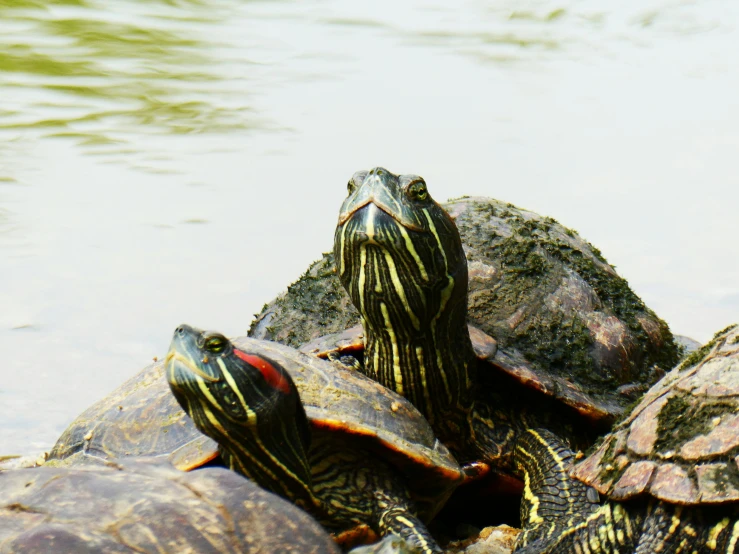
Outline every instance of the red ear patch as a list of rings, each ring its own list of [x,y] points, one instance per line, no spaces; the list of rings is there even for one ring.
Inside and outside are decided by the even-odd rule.
[[[246,353],[237,349],[232,350],[236,356],[259,370],[268,384],[274,388],[279,390],[285,394],[290,394],[291,390],[288,382],[280,372],[271,364],[266,360],[258,356]]]

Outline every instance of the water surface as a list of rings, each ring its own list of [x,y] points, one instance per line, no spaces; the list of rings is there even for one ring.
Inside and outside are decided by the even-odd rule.
[[[551,1],[381,2],[188,0],[175,1],[16,0],[0,4],[0,347],[6,356],[0,387],[0,441],[3,453],[46,450],[73,417],[167,349],[171,331],[182,321],[234,335],[245,332],[254,313],[331,246],[335,217],[351,173],[381,164],[392,171],[423,174],[437,200],[467,194],[489,195],[555,218],[597,245],[643,299],[677,331],[702,341],[739,317],[738,174],[735,161],[739,144],[738,6],[717,1]]]

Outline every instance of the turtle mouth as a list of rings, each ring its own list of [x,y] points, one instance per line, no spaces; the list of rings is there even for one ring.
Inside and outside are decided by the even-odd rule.
[[[391,206],[388,206],[381,200],[371,196],[356,204],[351,206],[348,210],[344,211],[339,215],[338,226],[341,226],[354,217],[361,211],[366,208],[369,212],[368,206],[373,206],[378,210],[364,217],[373,219],[377,217],[378,212],[382,212],[396,221],[404,227],[410,230],[422,232],[426,230],[412,221],[404,218],[393,210]]]
[[[165,364],[170,364],[174,367],[175,362],[178,362],[186,369],[205,380],[212,383],[219,382],[220,378],[209,375],[200,369],[192,360],[175,350],[170,350],[165,359]]]
[[[424,230],[416,225],[410,224],[379,203],[370,201],[353,212],[346,220],[346,224],[337,227],[344,233],[356,236],[363,243],[394,249],[396,240],[392,235],[398,235],[396,229],[403,228],[411,232],[424,232]]]

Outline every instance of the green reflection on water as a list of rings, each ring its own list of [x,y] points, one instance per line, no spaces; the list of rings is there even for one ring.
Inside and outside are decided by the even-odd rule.
[[[512,11],[508,18],[512,20],[518,19],[535,21],[546,22],[554,21],[562,17],[566,14],[566,10],[563,8],[558,8],[546,13],[542,15],[529,11]]]
[[[184,62],[195,63],[207,61],[207,57],[200,55],[197,49],[204,46],[196,40],[179,35],[175,32],[159,29],[146,29],[130,24],[114,23],[96,20],[74,19],[63,19],[44,22],[45,30],[51,34],[73,38],[76,46],[85,47],[92,56],[100,57],[144,59],[160,62],[180,64]],[[188,59],[184,58],[181,48],[192,48],[188,53]]]
[[[46,9],[55,6],[78,6],[83,7],[89,5],[88,1],[80,0],[4,0],[0,5],[0,10],[5,9],[33,8],[38,9]]]
[[[222,83],[231,77],[219,63],[210,37],[219,35],[213,27],[222,21],[216,3],[198,0],[149,2],[125,0],[113,4],[89,0],[36,1],[32,0],[5,0],[0,5],[0,18],[4,23],[4,31],[0,37],[0,97],[10,99],[8,110],[0,113],[0,131],[15,132],[34,129],[42,136],[75,140],[81,147],[90,148],[122,143],[136,143],[136,136],[153,133],[164,134],[211,133],[246,129],[256,126],[242,91],[229,91]]]

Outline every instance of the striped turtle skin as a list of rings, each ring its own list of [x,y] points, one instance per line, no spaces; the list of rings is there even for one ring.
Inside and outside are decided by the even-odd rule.
[[[200,431],[218,442],[221,456],[226,465],[307,510],[338,535],[371,532],[383,535],[393,532],[405,539],[419,552],[429,554],[442,552],[423,524],[422,517],[432,515],[454,486],[438,486],[442,478],[449,485],[458,484],[461,471],[438,441],[428,453],[411,441],[429,442],[422,429],[403,432],[398,428],[409,421],[404,413],[416,411],[406,401],[367,379],[372,388],[353,386],[358,376],[319,360],[313,360],[312,368],[291,372],[303,384],[297,386],[276,355],[266,356],[249,347],[249,340],[232,342],[222,335],[182,325],[175,332],[167,359],[167,379],[174,395]],[[319,390],[322,402],[311,401],[314,413],[308,417],[300,396],[311,397],[310,390]],[[405,465],[407,480],[392,464]],[[409,484],[413,480],[417,483],[414,502]],[[434,464],[431,458],[442,458],[444,463]],[[318,417],[314,412],[323,409],[325,415]]]
[[[639,404],[602,442],[589,457],[572,467],[573,454],[562,441],[547,431],[529,429],[516,445],[514,461],[524,475],[525,489],[522,504],[523,531],[516,552],[528,554],[561,554],[573,552],[624,553],[658,553],[730,554],[739,551],[739,433],[736,428],[739,410],[739,326],[735,325],[717,333],[713,340],[691,356],[650,389]],[[593,502],[597,490],[608,499],[603,505]]]
[[[186,474],[161,461],[150,459],[131,459],[99,466],[61,468],[45,467],[0,471],[0,552],[31,554],[124,554],[257,554],[278,552],[288,554],[339,554],[341,550],[316,520],[290,503],[225,468],[207,468]]]

